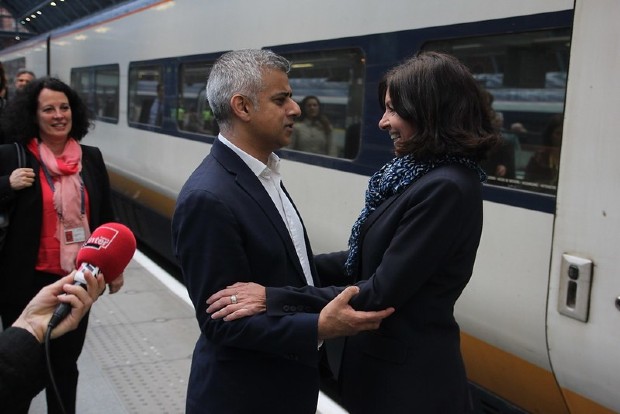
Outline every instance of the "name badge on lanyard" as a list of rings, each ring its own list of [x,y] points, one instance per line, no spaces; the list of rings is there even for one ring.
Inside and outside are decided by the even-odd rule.
[[[85,233],[85,229],[82,227],[76,227],[78,228],[66,229],[64,233],[65,237],[65,244],[81,243],[85,241],[86,240]]]

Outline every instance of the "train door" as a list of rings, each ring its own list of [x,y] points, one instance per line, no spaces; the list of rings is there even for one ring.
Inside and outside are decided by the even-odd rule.
[[[617,189],[620,178],[620,136],[620,76],[620,28],[617,19],[620,14],[620,3],[616,0],[583,1],[577,0],[575,11],[564,125],[564,132],[560,168],[547,315],[547,334],[550,360],[557,380],[571,413],[597,413],[620,412],[620,275],[619,262],[620,230],[620,194]]]

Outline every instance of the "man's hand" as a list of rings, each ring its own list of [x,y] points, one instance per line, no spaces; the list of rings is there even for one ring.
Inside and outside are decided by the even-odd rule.
[[[217,292],[208,298],[206,302],[209,306],[206,313],[212,313],[211,318],[216,319],[222,318],[226,321],[230,321],[257,314],[266,311],[266,291],[264,286],[252,282],[246,283],[242,282],[238,282]]]
[[[349,286],[323,308],[319,315],[318,328],[318,335],[320,340],[328,339],[343,336],[348,336],[356,334],[361,331],[378,329],[382,320],[389,316],[394,312],[394,308],[392,307],[379,311],[357,311],[348,304],[352,297],[359,293],[359,287],[355,286]]]
[[[56,338],[76,328],[83,317],[105,288],[105,282],[101,274],[96,279],[89,271],[85,272],[85,278],[87,282],[88,290],[73,284],[75,271],[52,284],[45,287],[33,298],[12,326],[28,330],[39,342],[43,342],[49,321],[56,308],[61,302],[71,304],[71,311],[51,333],[51,338]]]

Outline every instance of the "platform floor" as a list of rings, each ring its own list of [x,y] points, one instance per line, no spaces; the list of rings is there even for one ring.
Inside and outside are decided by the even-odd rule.
[[[192,306],[184,287],[140,252],[136,253],[125,272],[125,285],[118,294],[101,296],[92,308],[85,345],[79,361],[80,377],[78,387],[77,412],[81,414],[184,414],[186,390],[193,348],[199,333]],[[345,412],[325,395],[320,393],[317,414],[341,414]],[[29,414],[46,414],[45,394],[41,393],[33,400]]]

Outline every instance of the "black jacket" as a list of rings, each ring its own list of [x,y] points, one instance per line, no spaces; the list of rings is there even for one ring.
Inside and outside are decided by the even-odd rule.
[[[21,328],[10,328],[0,333],[0,412],[14,412],[30,403],[31,399],[39,393],[44,387],[46,378],[45,367],[44,348],[31,333]]]

